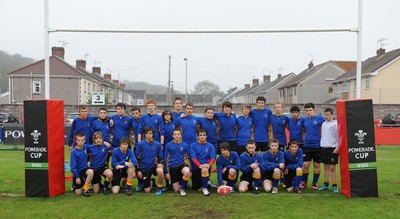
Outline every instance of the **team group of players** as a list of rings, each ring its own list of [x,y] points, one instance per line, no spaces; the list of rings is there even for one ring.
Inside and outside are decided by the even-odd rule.
[[[110,183],[112,193],[119,193],[123,182],[126,195],[132,195],[132,186],[134,177],[139,181],[135,191],[151,192],[154,187],[159,196],[169,187],[185,197],[189,179],[191,179],[191,188],[201,192],[206,196],[210,195],[209,188],[213,185],[209,179],[215,161],[218,181],[218,186],[229,186],[243,193],[251,189],[255,194],[259,194],[261,185],[266,192],[278,193],[279,182],[289,192],[301,193],[307,186],[310,165],[313,160],[314,172],[311,188],[315,190],[329,190],[329,177],[332,176],[332,191],[338,193],[336,173],[336,165],[338,161],[337,122],[333,118],[333,111],[329,108],[325,109],[324,116],[316,115],[314,103],[305,104],[306,117],[300,118],[300,107],[294,106],[290,109],[291,117],[283,115],[283,104],[278,102],[274,104],[274,112],[265,107],[266,99],[261,96],[256,99],[256,107],[252,110],[250,105],[243,105],[239,116],[232,111],[232,105],[229,101],[222,104],[222,112],[215,112],[214,108],[206,107],[204,117],[193,116],[194,105],[187,102],[184,113],[181,98],[175,98],[173,111],[166,110],[160,115],[156,113],[156,103],[153,99],[146,102],[147,113],[141,114],[140,107],[131,108],[131,116],[126,114],[126,106],[122,102],[116,105],[116,115],[108,117],[106,108],[100,108],[97,116],[88,116],[88,108],[82,105],[79,110],[79,117],[73,121],[68,139],[71,153],[70,163],[73,176],[73,186],[75,193],[90,196],[89,188],[91,184],[95,194],[102,190],[105,195],[110,193]],[[324,185],[318,188],[321,160],[324,165]],[[286,132],[291,133],[287,144]],[[112,171],[108,166],[111,157]],[[240,182],[236,182],[241,171]],[[105,182],[101,183],[103,177]]]

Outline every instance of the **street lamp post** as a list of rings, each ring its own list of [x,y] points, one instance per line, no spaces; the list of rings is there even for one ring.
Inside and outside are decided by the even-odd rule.
[[[184,58],[185,64],[185,103],[187,103],[188,99],[187,83],[187,64],[188,58]]]

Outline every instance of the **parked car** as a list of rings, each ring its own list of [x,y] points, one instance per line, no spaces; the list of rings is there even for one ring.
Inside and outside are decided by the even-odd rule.
[[[392,124],[390,125],[396,124],[396,126],[400,126],[400,112],[399,114],[393,113],[391,113],[387,115],[382,119],[382,124]]]
[[[374,126],[378,126],[379,128],[382,124],[382,121],[379,117],[374,115]]]
[[[0,124],[7,123],[19,123],[19,121],[13,114],[4,112],[0,112]]]
[[[72,124],[73,120],[78,117],[79,113],[70,113],[66,119],[65,124]]]

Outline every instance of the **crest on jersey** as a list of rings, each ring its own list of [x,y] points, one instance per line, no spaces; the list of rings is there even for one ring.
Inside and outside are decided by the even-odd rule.
[[[316,124],[317,124],[317,121],[315,119],[313,123]]]
[[[183,151],[183,147],[180,147],[180,151]]]

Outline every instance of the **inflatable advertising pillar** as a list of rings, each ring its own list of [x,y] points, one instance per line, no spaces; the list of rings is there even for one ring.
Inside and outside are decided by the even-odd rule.
[[[373,107],[371,99],[361,99],[357,100],[336,101],[337,114],[340,161],[340,168],[342,192],[345,195],[349,197],[378,197],[378,191],[376,159],[376,154],[373,119]]]
[[[28,197],[50,197],[65,193],[64,162],[64,104],[63,100],[26,100],[23,107],[24,113],[24,126],[25,140],[24,144],[25,158],[25,195]]]

